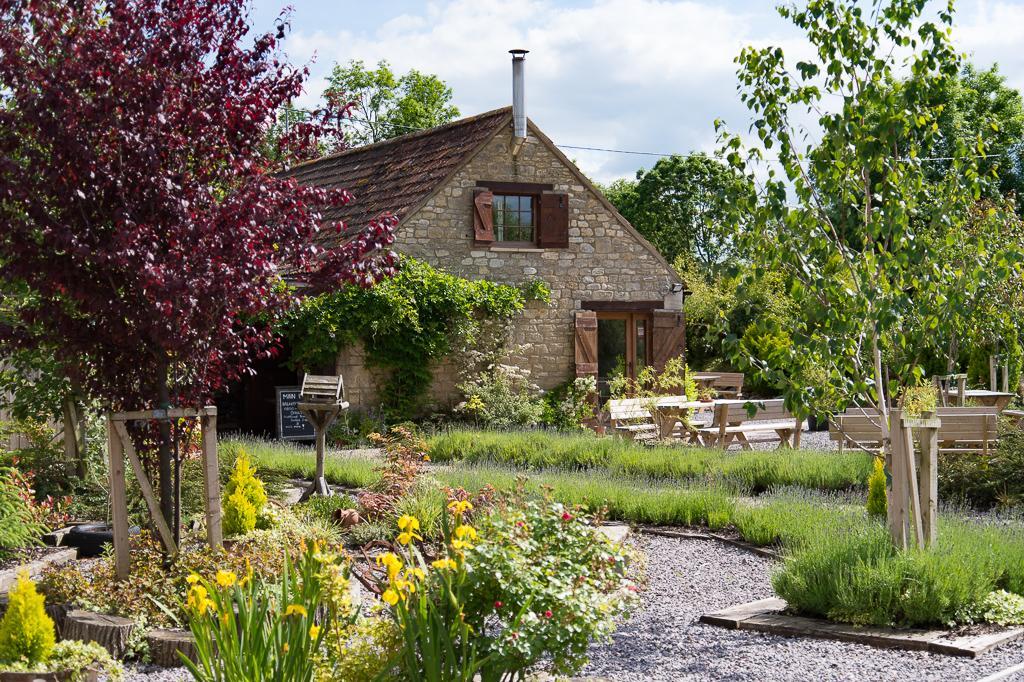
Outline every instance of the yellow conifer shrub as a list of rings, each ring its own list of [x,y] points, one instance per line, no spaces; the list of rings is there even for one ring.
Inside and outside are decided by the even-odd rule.
[[[39,594],[27,571],[19,573],[16,585],[8,594],[9,602],[7,610],[0,624],[0,660],[8,662],[23,661],[32,666],[48,660],[55,644],[55,629],[54,622],[45,612],[43,595]]]

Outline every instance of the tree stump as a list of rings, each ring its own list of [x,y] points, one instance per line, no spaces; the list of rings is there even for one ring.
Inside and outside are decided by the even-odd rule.
[[[92,641],[98,643],[116,659],[122,658],[127,648],[128,641],[135,624],[130,619],[80,610],[76,610],[69,613],[66,617],[62,639],[79,640],[86,642]]]
[[[197,653],[193,635],[189,631],[177,629],[152,629],[146,635],[152,662],[157,665],[164,667],[179,667],[183,665],[179,655],[179,651],[193,661],[197,661]]]

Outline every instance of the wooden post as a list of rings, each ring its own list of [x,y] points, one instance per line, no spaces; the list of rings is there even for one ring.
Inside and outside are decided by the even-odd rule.
[[[892,410],[890,420],[890,452],[888,456],[891,475],[891,483],[887,511],[887,517],[891,538],[896,548],[902,550],[907,548],[907,499],[905,443],[902,432],[901,412],[897,410]]]
[[[909,525],[914,537],[916,546],[921,548],[924,544],[923,525],[921,515],[921,503],[917,475],[918,471],[914,446],[913,431],[908,425],[901,424],[902,437],[904,442],[905,468],[909,502],[908,509],[910,513]]]
[[[1004,362],[1001,367],[1001,374],[1002,382],[1001,391],[1005,393],[1009,393],[1009,369],[1008,362]]]
[[[209,545],[216,550],[223,547],[223,536],[221,524],[221,514],[219,472],[219,463],[217,449],[217,407],[205,407],[201,419],[202,458],[207,536]]]
[[[122,443],[116,429],[112,413],[107,414],[107,431],[113,543],[115,556],[115,569],[118,580],[128,579],[130,571],[130,556],[128,519],[124,462]]]
[[[997,378],[998,356],[994,355],[990,355],[989,362],[989,366],[990,390],[994,392],[997,391]]]
[[[177,548],[172,531],[160,508],[159,503],[140,461],[137,456],[124,422],[114,422],[115,430],[115,435],[118,439],[122,449],[127,455],[147,506],[166,549],[172,556],[177,553]]]
[[[933,546],[937,538],[936,520],[937,516],[937,481],[938,427],[931,426],[920,429],[920,440],[922,448],[920,474],[921,504],[924,540],[924,546],[929,547]]]

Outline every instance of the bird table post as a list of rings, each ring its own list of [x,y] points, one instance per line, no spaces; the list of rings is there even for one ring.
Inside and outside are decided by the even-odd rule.
[[[316,443],[316,463],[314,479],[311,485],[299,499],[304,500],[313,495],[330,496],[332,492],[325,478],[325,454],[327,430],[340,413],[350,405],[344,399],[344,389],[342,376],[324,376],[307,374],[304,377],[297,409],[303,413],[314,427]]]

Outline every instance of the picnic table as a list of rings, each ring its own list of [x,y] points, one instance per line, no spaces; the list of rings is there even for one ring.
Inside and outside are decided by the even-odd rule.
[[[680,424],[686,427],[688,412],[692,410],[696,412],[708,411],[713,413],[711,425],[716,426],[722,425],[736,427],[748,420],[745,406],[750,403],[757,405],[760,411],[782,409],[783,399],[772,399],[762,400],[741,398],[737,399],[718,399],[711,401],[694,401],[682,397],[660,399],[654,407],[654,418],[661,439],[669,438]],[[791,424],[764,425],[764,430],[769,431],[774,430],[779,436],[782,445],[795,445],[795,434]],[[700,430],[688,428],[688,440],[692,443],[704,445]]]
[[[1008,406],[1015,394],[1009,392],[995,391],[984,389],[964,389],[962,397],[959,389],[951,389],[946,392],[946,396],[962,406],[968,400],[972,400],[983,406],[992,406],[997,408],[1001,412]]]

